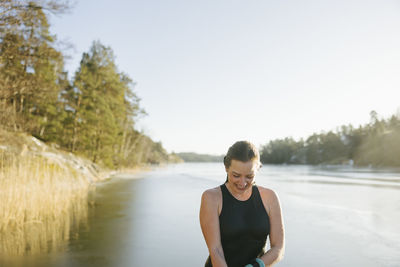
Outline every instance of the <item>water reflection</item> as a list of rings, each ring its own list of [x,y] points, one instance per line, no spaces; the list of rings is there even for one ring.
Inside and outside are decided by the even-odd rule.
[[[201,191],[204,187],[203,183],[197,179],[193,181],[189,178],[176,175],[167,177],[157,172],[153,172],[150,177],[143,179],[122,179],[117,177],[101,185],[96,189],[96,205],[90,210],[88,223],[90,228],[79,231],[80,240],[72,240],[63,260],[58,262],[58,266],[94,266],[98,267],[113,266],[184,266],[190,257],[192,266],[201,266],[204,262],[207,252],[201,233],[197,218]]]
[[[131,214],[127,212],[127,208],[132,209],[136,206],[130,206],[129,203],[134,203],[138,193],[136,189],[138,184],[129,179],[120,179],[117,178],[97,184],[96,193],[93,200],[95,204],[89,210],[88,228],[81,228],[79,232],[79,239],[71,240],[69,245],[68,250],[63,259],[59,261],[59,266],[94,266],[98,267],[105,266],[125,266],[117,263],[121,262],[123,251],[126,246],[126,237],[132,229]]]

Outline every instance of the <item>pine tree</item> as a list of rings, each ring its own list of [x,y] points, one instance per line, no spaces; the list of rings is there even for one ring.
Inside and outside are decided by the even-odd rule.
[[[95,162],[101,161],[108,166],[117,166],[120,159],[124,142],[126,142],[126,136],[133,127],[135,117],[141,109],[139,107],[139,100],[131,89],[132,81],[127,75],[118,72],[115,62],[115,58],[111,49],[97,41],[92,44],[89,52],[83,54],[79,69],[75,74],[74,83],[74,87],[69,89],[67,94],[70,105],[71,115],[70,123],[71,135],[70,146],[73,151],[79,151],[83,153]]]
[[[55,37],[49,33],[49,25],[46,12],[60,13],[67,7],[54,1],[18,1],[6,0],[0,2],[0,104],[0,123],[4,126],[25,131],[45,139],[46,131],[51,120],[57,118],[57,103],[60,90],[60,81],[63,77],[63,54],[55,48]]]

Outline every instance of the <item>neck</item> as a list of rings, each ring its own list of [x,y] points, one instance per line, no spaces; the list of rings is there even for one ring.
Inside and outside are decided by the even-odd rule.
[[[231,188],[231,186],[228,181],[227,183],[225,183],[225,184],[228,190],[231,194],[233,196],[237,199],[243,201],[249,199],[252,193],[252,186],[251,186],[247,189],[242,192],[237,192]]]

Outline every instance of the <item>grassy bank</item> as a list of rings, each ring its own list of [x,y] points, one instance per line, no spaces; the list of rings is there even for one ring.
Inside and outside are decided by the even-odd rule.
[[[151,168],[150,164],[131,169],[121,169],[111,172],[97,165],[86,159],[58,149],[53,144],[46,144],[28,134],[22,133],[5,131],[0,128],[0,261],[0,267],[5,259],[9,257],[24,255],[31,255],[39,253],[64,250],[71,238],[78,238],[77,233],[78,228],[87,226],[89,204],[93,204],[89,197],[95,188],[95,182],[108,177],[113,173],[135,173]]]
[[[0,215],[0,255],[15,255],[32,254],[45,251],[51,251],[63,247],[70,236],[71,229],[83,224],[87,218],[88,206],[88,193],[90,186],[88,179],[72,168],[53,163],[48,159],[37,156],[17,156],[12,154],[0,153]]]

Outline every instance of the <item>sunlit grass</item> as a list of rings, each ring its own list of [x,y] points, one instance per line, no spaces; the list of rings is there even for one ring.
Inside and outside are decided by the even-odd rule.
[[[72,228],[86,222],[88,210],[88,191],[90,186],[86,178],[67,166],[61,166],[41,157],[28,157],[8,155],[0,152],[0,256],[5,256],[33,254],[41,252],[47,252],[62,249],[67,243]]]

